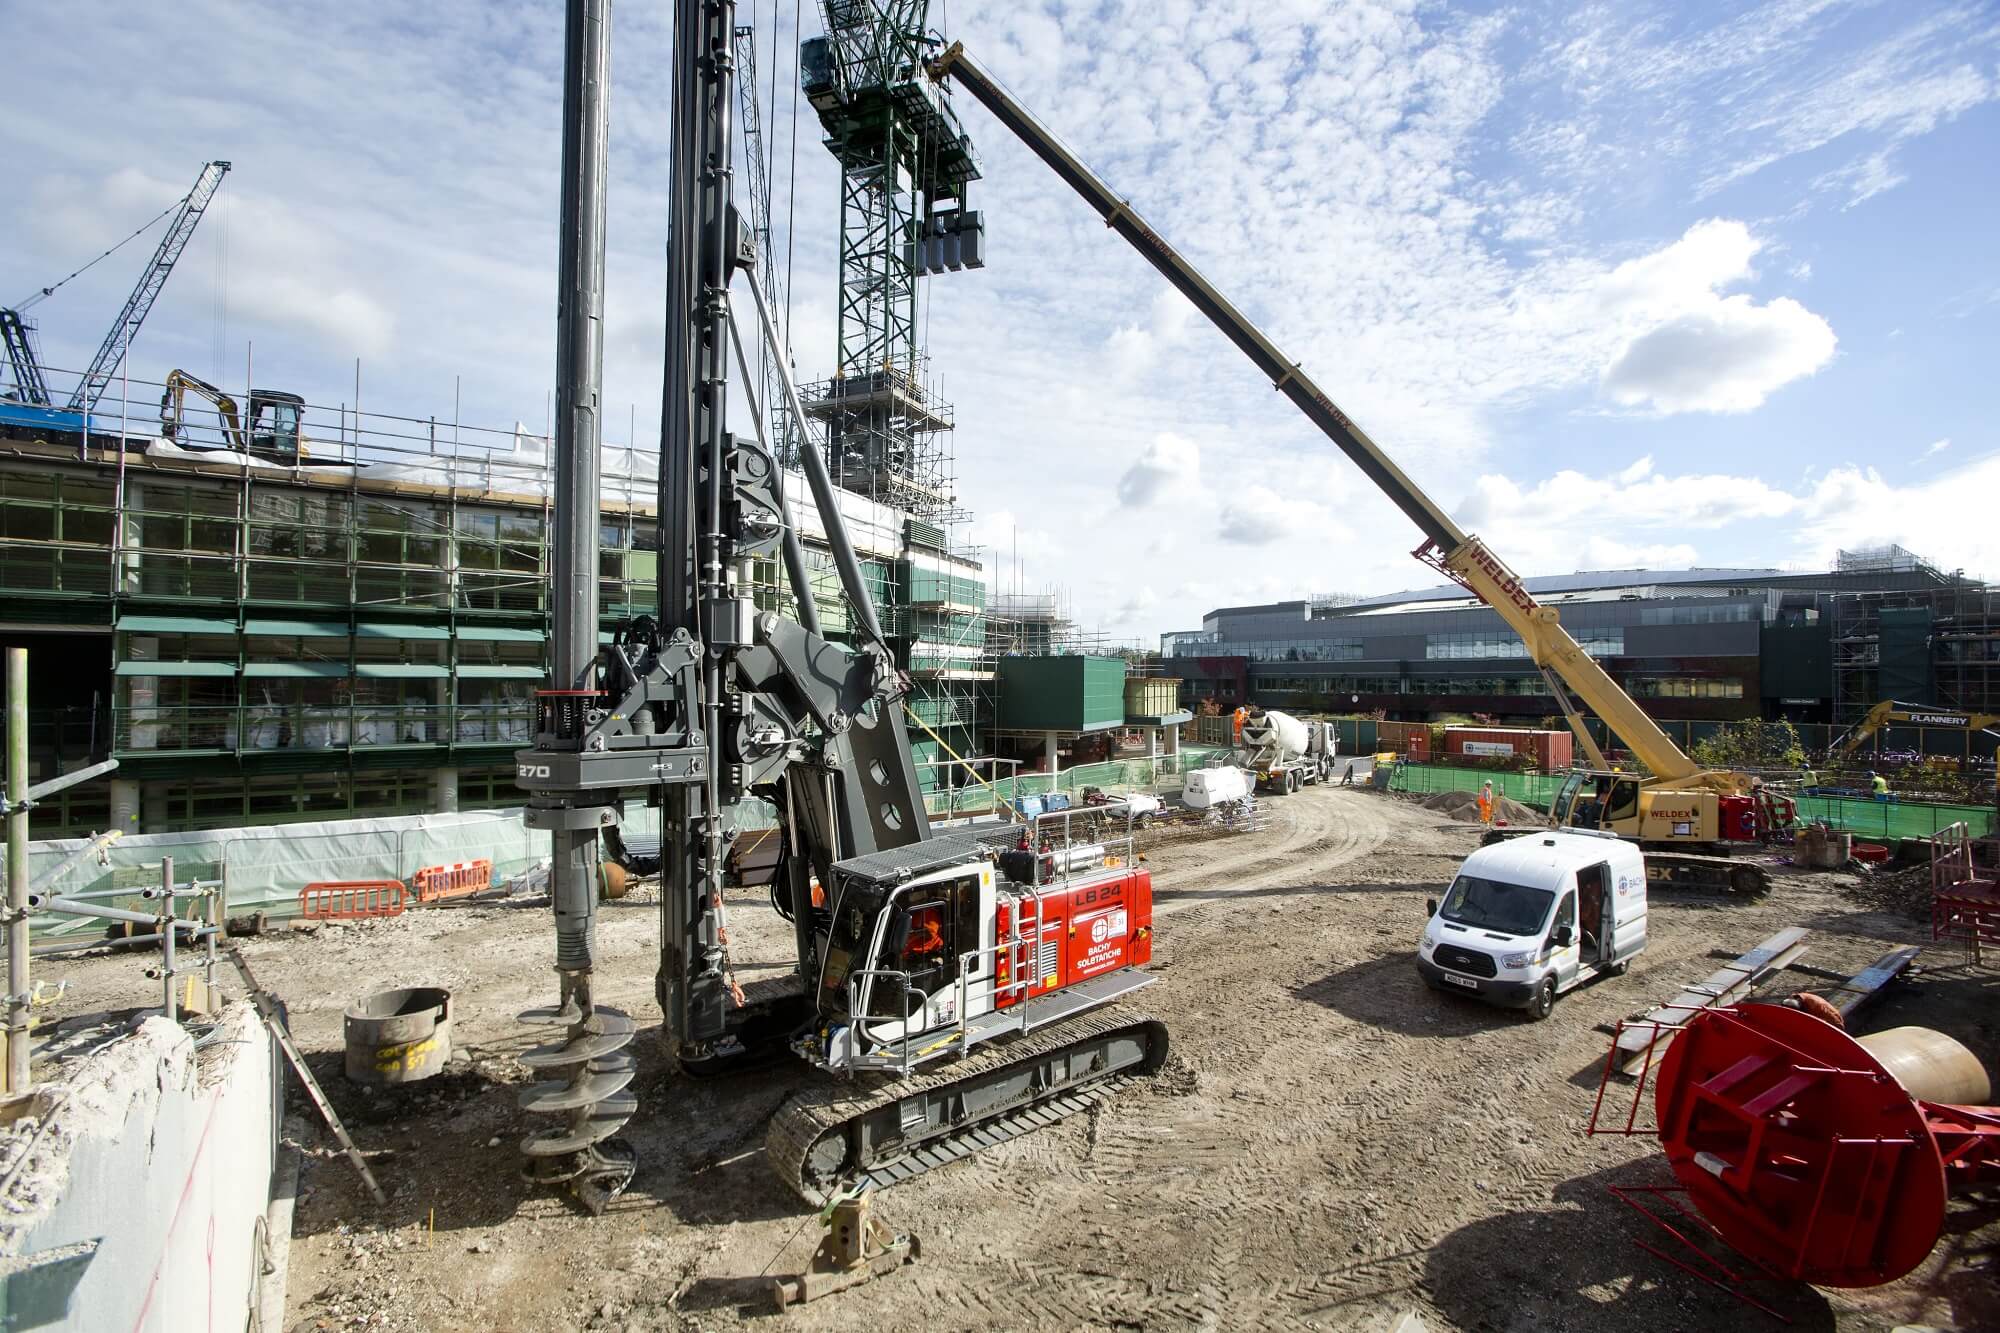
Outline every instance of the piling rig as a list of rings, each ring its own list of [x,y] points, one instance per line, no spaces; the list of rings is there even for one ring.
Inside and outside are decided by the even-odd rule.
[[[731,168],[734,0],[676,0],[665,360],[658,515],[660,615],[628,620],[600,648],[596,591],[609,0],[571,0],[567,8],[555,458],[552,680],[540,695],[534,748],[517,752],[517,782],[528,791],[527,824],[550,832],[558,1003],[521,1016],[561,1032],[523,1060],[549,1077],[521,1094],[524,1109],[564,1119],[522,1143],[530,1180],[565,1185],[594,1213],[630,1184],[637,1163],[616,1134],[637,1110],[632,1017],[596,1002],[594,932],[600,857],[631,858],[618,833],[624,802],[642,796],[660,811],[660,949],[656,988],[668,1053],[686,1070],[715,1071],[785,1047],[834,1075],[794,1094],[770,1120],[768,1157],[775,1172],[808,1200],[823,1201],[838,1189],[893,1183],[1076,1110],[1164,1061],[1167,1033],[1159,1022],[1110,1004],[1150,982],[1151,884],[1129,857],[1070,862],[1053,883],[1011,881],[985,845],[930,829],[903,720],[908,681],[893,664],[824,459],[811,447],[797,452],[856,626],[851,645],[822,636],[797,527],[754,399],[755,439],[731,434],[727,414],[731,355],[751,390],[732,284],[746,292],[795,420],[805,419],[757,272],[754,231],[735,208]],[[792,926],[797,962],[790,975],[745,989],[730,974],[721,886],[735,806],[766,799],[780,821],[772,901]],[[798,608],[796,620],[754,606],[749,564],[779,554]]]

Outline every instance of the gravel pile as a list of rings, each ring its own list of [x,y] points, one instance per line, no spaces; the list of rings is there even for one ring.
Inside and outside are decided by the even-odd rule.
[[[1898,914],[1912,920],[1929,922],[1932,909],[1932,884],[1929,864],[1922,864],[1871,872],[1858,863],[1852,868],[1860,871],[1853,882],[1841,888],[1846,896],[1875,910]]]
[[[1466,822],[1479,822],[1478,793],[1471,791],[1447,791],[1423,797],[1417,803],[1425,808],[1444,814],[1450,818]],[[1496,792],[1494,815],[1496,822],[1514,826],[1542,824],[1546,818],[1542,812]]]

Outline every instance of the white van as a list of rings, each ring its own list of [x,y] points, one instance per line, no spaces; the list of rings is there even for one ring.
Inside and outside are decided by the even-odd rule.
[[[1646,945],[1647,879],[1643,856],[1634,844],[1600,832],[1572,830],[1523,836],[1476,850],[1463,862],[1442,903],[1430,899],[1416,967],[1430,988],[1473,996],[1497,1005],[1524,1008],[1533,1019],[1546,1018],[1558,996],[1600,975],[1619,975]]]

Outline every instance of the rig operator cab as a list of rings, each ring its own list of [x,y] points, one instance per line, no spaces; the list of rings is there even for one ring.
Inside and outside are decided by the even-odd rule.
[[[1000,854],[970,837],[944,837],[835,863],[821,943],[816,1023],[795,1045],[801,1054],[826,1069],[901,1071],[998,1037],[1034,1029],[1107,1003],[1154,980],[1142,968],[1151,958],[1152,896],[1150,874],[1116,843],[1070,843],[1057,849],[1036,820],[1024,825],[1027,855]]]
[[[1647,943],[1647,876],[1643,856],[1635,845],[1611,835],[1564,831],[1517,838],[1478,849],[1463,863],[1441,902],[1431,899],[1417,954],[1417,969],[1430,989],[1467,995],[1499,1006],[1523,1008],[1533,1020],[1547,1017],[1558,996],[1600,976],[1622,974]]]

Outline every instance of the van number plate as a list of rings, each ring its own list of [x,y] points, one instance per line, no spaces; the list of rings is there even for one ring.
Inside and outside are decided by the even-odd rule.
[[[1479,990],[1479,984],[1477,980],[1442,971],[1441,979],[1448,983],[1469,990]]]

